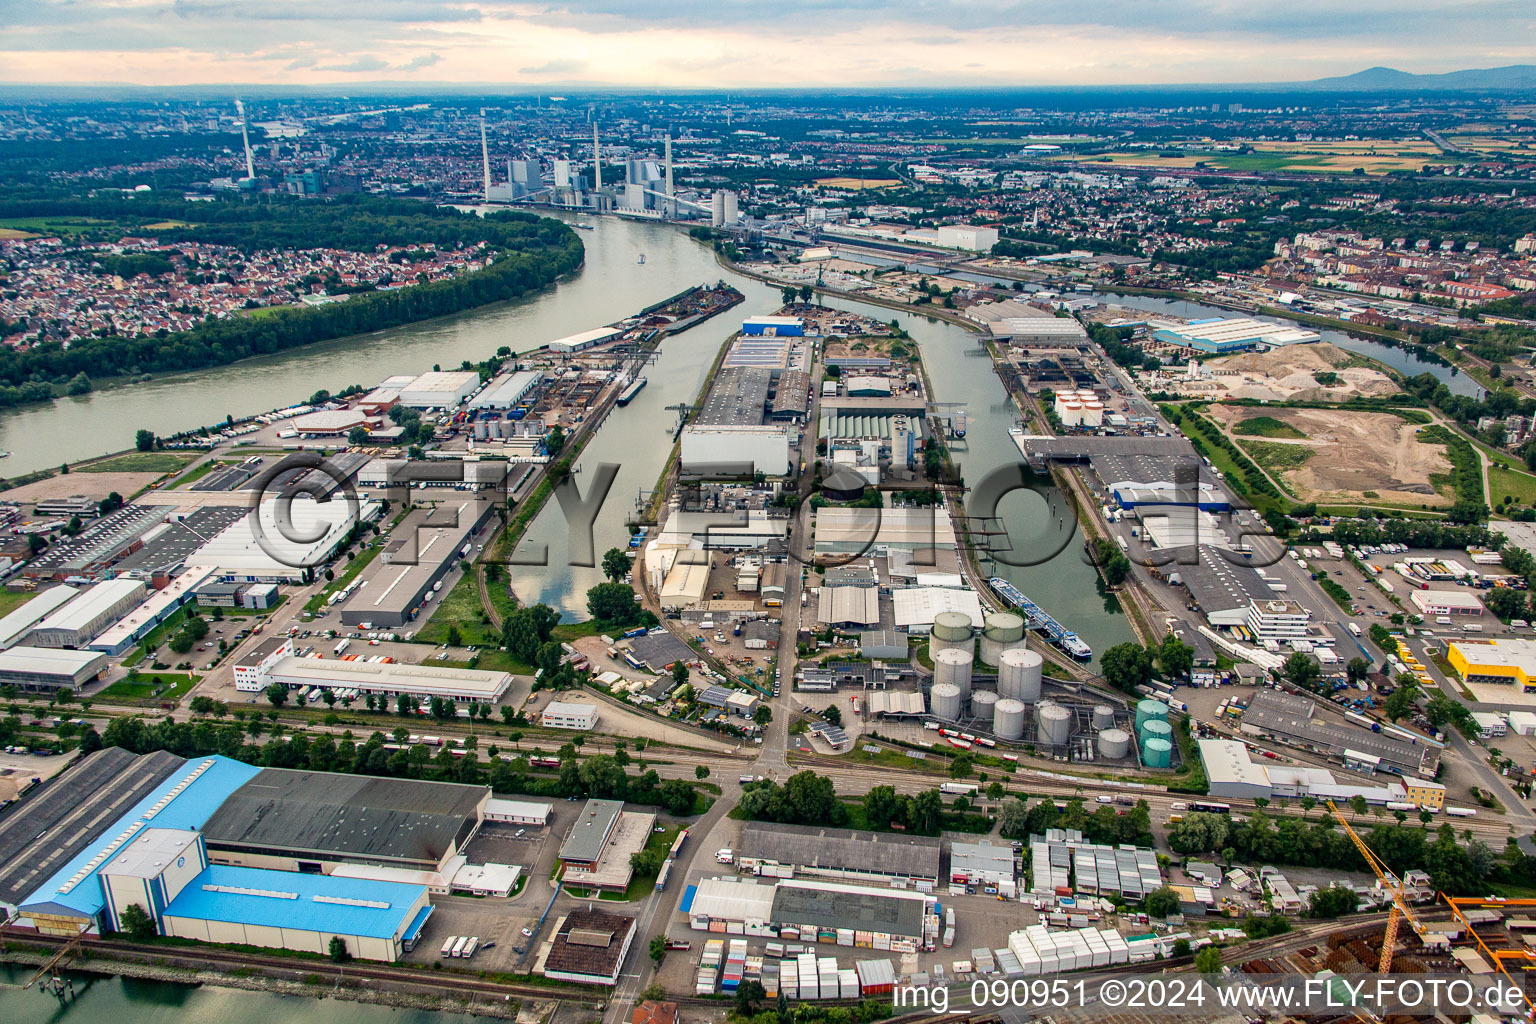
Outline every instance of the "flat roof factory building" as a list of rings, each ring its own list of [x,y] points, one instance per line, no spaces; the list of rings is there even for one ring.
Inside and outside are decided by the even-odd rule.
[[[561,701],[551,701],[541,712],[540,721],[541,727],[577,730],[590,730],[596,727],[598,716],[596,707],[590,704]]]
[[[103,675],[109,667],[108,655],[97,651],[19,646],[0,653],[0,685],[13,685],[24,692],[51,693],[66,685],[77,693],[85,685]]]
[[[937,947],[939,932],[938,903],[932,894],[899,889],[868,887],[823,880],[781,880],[776,883],[742,878],[720,877],[703,879],[685,895],[681,909],[689,916],[692,930],[735,933],[738,928],[745,934],[912,953]]]
[[[1271,348],[1319,341],[1321,336],[1317,332],[1248,318],[1212,318],[1192,321],[1183,325],[1167,323],[1154,325],[1153,339],[1207,354],[1218,355],[1258,348]]]
[[[535,971],[553,979],[611,986],[615,985],[636,933],[634,919],[592,910],[573,910],[556,923],[554,935],[542,952],[535,966]]]
[[[458,702],[498,703],[511,685],[512,675],[504,672],[434,666],[297,657],[290,654],[272,658],[271,653],[258,648],[238,665],[249,670],[237,676],[237,689],[246,692],[260,692],[275,682],[293,689],[353,689],[392,699],[404,695],[426,700],[436,696]]]
[[[343,863],[395,867],[433,872],[442,871],[479,830],[490,795],[489,787],[420,780],[384,778],[265,768],[230,794],[204,826],[211,862],[285,871],[328,873]]]
[[[492,411],[504,411],[515,407],[534,391],[543,380],[542,372],[534,370],[522,370],[497,376],[477,395],[468,402],[468,409],[473,412]]]
[[[147,589],[142,581],[131,579],[114,579],[94,585],[36,624],[28,638],[28,643],[37,647],[76,649],[84,648],[108,627],[144,601]]]
[[[74,587],[62,583],[42,590],[24,604],[0,619],[0,650],[5,650],[24,641],[36,624],[73,599],[80,591]]]
[[[442,408],[447,409],[455,408],[471,395],[479,385],[479,374],[475,371],[431,371],[417,377],[399,391],[399,403],[408,407],[422,409]]]
[[[775,824],[749,823],[743,828],[737,851],[738,868],[774,876],[780,867],[794,868],[800,873],[851,881],[897,879],[937,883],[940,873],[941,842],[935,839],[891,833],[868,833],[845,829]]]
[[[1483,640],[1456,640],[1447,645],[1447,661],[1465,683],[1489,683],[1519,686],[1522,690],[1536,690],[1536,641],[1517,638],[1502,638]]]
[[[341,609],[341,622],[350,627],[390,628],[402,626],[416,618],[459,561],[470,556],[473,539],[492,514],[493,502],[467,498],[414,509],[390,533],[376,565],[371,566]]]

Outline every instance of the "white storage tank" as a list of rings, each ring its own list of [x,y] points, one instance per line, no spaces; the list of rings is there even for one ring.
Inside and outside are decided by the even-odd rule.
[[[950,648],[938,652],[934,657],[935,684],[949,683],[955,685],[963,696],[969,696],[971,689],[972,673],[974,660],[972,654],[965,650],[957,648]]]
[[[994,717],[994,709],[999,701],[999,695],[992,691],[976,690],[971,695],[971,713],[973,717],[983,722],[991,722]]]
[[[1101,757],[1108,760],[1117,760],[1127,758],[1130,752],[1130,734],[1124,730],[1119,728],[1107,728],[1098,733],[1098,749]]]
[[[994,666],[998,665],[1002,651],[1023,643],[1024,631],[1024,618],[1012,613],[1000,612],[988,616],[980,643],[980,658],[983,663]]]
[[[1092,719],[1093,729],[1100,731],[1115,727],[1115,715],[1114,708],[1107,704],[1100,704],[1094,707]]]
[[[949,721],[957,721],[961,715],[963,698],[958,687],[951,683],[935,683],[930,694],[931,711],[935,717]]]
[[[971,618],[964,613],[957,611],[945,611],[937,614],[930,632],[930,655],[936,662],[938,653],[947,649],[962,649],[969,653],[974,652],[974,644]]]
[[[1043,657],[1039,652],[1023,647],[1004,650],[999,657],[998,667],[999,671],[998,684],[999,695],[1031,704],[1038,702],[1041,694],[1043,666]]]
[[[1021,701],[1010,698],[1001,698],[996,703],[993,713],[993,730],[997,738],[1016,741],[1022,739],[1026,707]]]
[[[1037,740],[1040,744],[1055,747],[1065,747],[1070,741],[1072,726],[1072,712],[1067,708],[1049,700],[1039,703],[1036,709],[1038,732]]]
[[[1060,399],[1056,402],[1055,409],[1058,418],[1064,426],[1070,427],[1082,425],[1083,407],[1081,402],[1073,398],[1071,399]]]
[[[1104,410],[1103,404],[1096,399],[1082,403],[1081,426],[1095,428],[1102,426]]]

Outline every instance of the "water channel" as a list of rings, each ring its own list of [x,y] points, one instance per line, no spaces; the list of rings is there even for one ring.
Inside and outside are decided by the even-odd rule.
[[[21,990],[33,969],[0,964],[0,1019],[12,1024],[58,1024],[71,1020],[85,1024],[108,1020],[121,1024],[200,1024],[217,1021],[221,1024],[446,1024],[479,1024],[496,1018],[395,1008],[335,999],[327,999],[89,975],[72,974],[75,997],[64,1002],[38,988]]]

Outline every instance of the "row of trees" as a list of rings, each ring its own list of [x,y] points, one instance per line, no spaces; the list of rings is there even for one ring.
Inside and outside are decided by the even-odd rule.
[[[1313,821],[1292,816],[1273,819],[1261,809],[1239,823],[1224,815],[1190,813],[1169,828],[1168,843],[1175,852],[1186,855],[1215,855],[1228,862],[1236,861],[1369,871],[1351,840],[1329,820]],[[1489,882],[1522,880],[1530,875],[1532,862],[1512,846],[1502,859],[1482,841],[1457,833],[1448,822],[1436,830],[1401,824],[1379,824],[1361,832],[1368,846],[1395,872],[1424,869],[1437,889],[1460,895],[1486,892]],[[1363,799],[1352,808],[1357,818],[1366,813]]]

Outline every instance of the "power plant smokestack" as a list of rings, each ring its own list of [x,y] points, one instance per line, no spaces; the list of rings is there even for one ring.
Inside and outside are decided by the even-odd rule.
[[[600,193],[602,188],[601,165],[598,131],[598,126],[594,120],[593,127],[594,175],[594,192]]]
[[[241,120],[242,135],[246,165],[248,179],[255,179],[252,153],[248,137],[247,120],[242,102],[238,97],[235,101],[238,114]]]
[[[665,182],[666,208],[665,215],[669,218],[676,217],[676,206],[674,200],[674,180],[673,173],[672,140],[670,134],[665,137]]]
[[[485,114],[485,109],[480,108],[480,128],[483,166],[483,191],[484,201],[489,203],[492,180],[488,154]]]

